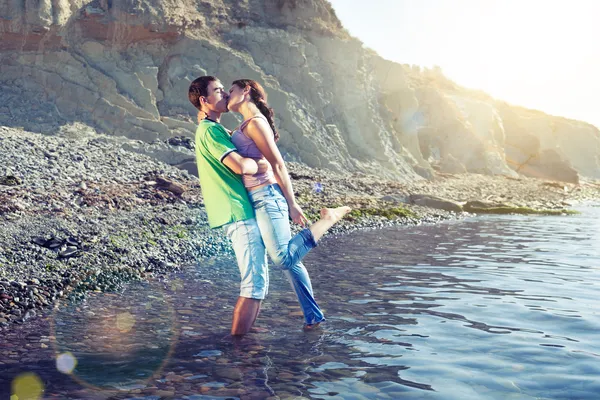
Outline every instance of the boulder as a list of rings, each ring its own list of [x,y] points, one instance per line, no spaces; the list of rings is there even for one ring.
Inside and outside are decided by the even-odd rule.
[[[474,200],[476,201],[470,201],[466,202],[463,206],[464,211],[473,213],[480,212],[484,210],[515,207],[511,205],[503,203],[484,201]]]
[[[387,195],[381,197],[380,200],[396,204],[403,203],[410,203],[410,198],[403,195]]]
[[[543,151],[537,156],[521,167],[520,172],[525,175],[548,180],[552,180],[577,184],[579,183],[579,173],[574,169],[569,161],[565,159],[555,150],[548,149]]]
[[[575,183],[579,182],[579,176],[594,178],[600,178],[600,132],[595,126],[579,121],[575,121],[560,117],[550,116],[535,110],[531,110],[498,102],[497,107],[501,115],[506,135],[506,157],[511,168],[523,175],[544,179]]]
[[[411,194],[409,197],[410,203],[431,208],[438,209],[455,212],[463,212],[463,207],[457,202],[450,200],[431,195],[423,194]]]

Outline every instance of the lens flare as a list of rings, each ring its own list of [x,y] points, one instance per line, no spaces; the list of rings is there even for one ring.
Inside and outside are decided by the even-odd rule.
[[[117,322],[116,322],[118,330],[123,333],[129,332],[135,324],[135,319],[133,315],[128,312],[124,312],[117,315]]]
[[[56,360],[57,369],[61,372],[65,374],[71,374],[74,370],[77,365],[77,360],[74,355],[70,352],[66,352],[59,355]]]
[[[52,342],[58,372],[67,374],[80,384],[87,388],[108,394],[115,394],[137,385],[147,385],[153,377],[160,373],[172,355],[179,336],[176,326],[177,315],[169,298],[164,291],[169,289],[170,280],[131,283],[130,290],[121,295],[109,293],[90,294],[85,304],[69,301],[55,307],[53,317],[50,321]],[[184,280],[173,278],[174,289],[184,287]],[[123,366],[124,361],[127,365],[126,373],[111,367],[114,365]],[[147,361],[142,367],[136,362],[141,353]]]
[[[15,378],[12,383],[12,394],[9,400],[34,400],[41,399],[44,390],[44,386],[40,378],[35,373],[25,373]]]

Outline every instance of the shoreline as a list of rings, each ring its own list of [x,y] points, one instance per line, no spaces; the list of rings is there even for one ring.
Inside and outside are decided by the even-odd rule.
[[[113,291],[128,282],[178,270],[184,265],[206,258],[231,254],[231,247],[219,229],[210,230],[207,223],[198,178],[146,156],[123,150],[119,143],[104,135],[85,135],[81,137],[47,136],[5,128],[0,131],[0,165],[6,165],[0,172],[0,331],[33,318],[60,298],[82,299],[88,291]],[[520,179],[472,174],[457,175],[439,174],[434,181],[394,182],[363,174],[344,174],[310,168],[290,161],[288,166],[298,201],[311,221],[322,206],[350,205],[354,213],[333,227],[327,236],[340,235],[358,230],[434,223],[468,216],[461,209],[471,200],[487,205],[507,205],[560,212],[576,203],[600,199],[600,183],[584,182],[578,185],[543,181],[524,177]]]

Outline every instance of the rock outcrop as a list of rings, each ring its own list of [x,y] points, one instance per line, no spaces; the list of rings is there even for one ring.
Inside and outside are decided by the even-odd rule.
[[[586,123],[558,117],[552,117],[537,111],[514,107],[502,103],[497,106],[504,124],[506,135],[506,154],[511,168],[524,175],[543,178],[549,176],[553,177],[557,180],[577,183],[579,175],[595,179],[600,179],[600,133],[596,127]]]
[[[514,106],[496,100],[482,92],[465,89],[448,80],[439,69],[424,69],[414,66],[400,65],[378,58],[375,73],[378,78],[382,92],[382,103],[387,110],[392,110],[394,127],[403,145],[420,165],[428,165],[439,171],[447,173],[460,173],[469,172],[514,177],[520,174],[533,177],[577,183],[580,177],[598,179],[600,172],[600,131],[595,127],[586,123],[548,115],[541,112]]]
[[[190,81],[205,73],[218,76],[225,85],[242,76],[263,82],[276,113],[276,122],[281,134],[280,147],[286,159],[329,170],[373,173],[383,177],[409,181],[433,177],[433,169],[450,173],[471,172],[512,176],[520,174],[575,182],[582,176],[600,180],[600,133],[594,126],[506,105],[482,94],[461,88],[444,77],[438,69],[427,70],[386,61],[347,34],[327,0],[212,0],[200,2],[189,0],[26,0],[0,3],[0,124],[53,135],[61,126],[84,123],[98,132],[140,140],[136,149],[193,172],[193,154],[189,149],[161,147],[172,137],[193,136],[195,129],[195,110],[186,98]],[[231,128],[240,121],[233,115],[226,115],[222,122]]]
[[[446,199],[435,196],[424,194],[411,194],[409,198],[410,203],[435,209],[440,209],[454,212],[459,213],[463,211],[462,206],[458,203],[451,200]]]

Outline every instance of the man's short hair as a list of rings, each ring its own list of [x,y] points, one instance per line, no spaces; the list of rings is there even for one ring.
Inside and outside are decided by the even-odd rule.
[[[201,110],[200,96],[207,97],[208,95],[208,86],[211,82],[219,80],[213,76],[201,76],[193,81],[189,86],[188,95],[190,102],[199,110]]]

